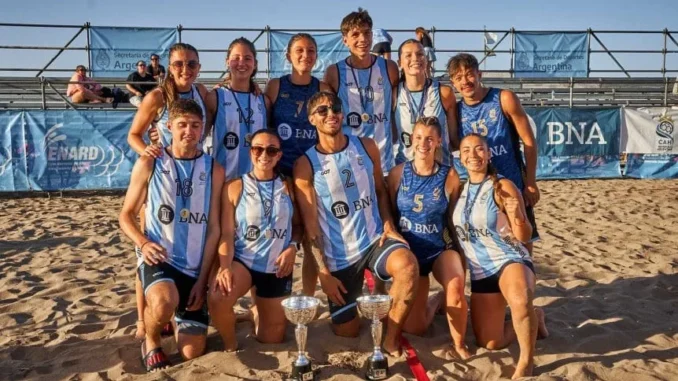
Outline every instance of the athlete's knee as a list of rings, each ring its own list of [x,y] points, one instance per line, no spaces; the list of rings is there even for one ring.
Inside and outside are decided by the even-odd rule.
[[[417,260],[409,250],[400,250],[393,258],[394,260],[392,266],[388,266],[392,269],[392,274],[389,274],[396,280],[402,280],[414,284],[418,280],[419,274],[419,268]]]
[[[199,339],[194,342],[190,343],[180,346],[179,351],[181,355],[184,360],[191,360],[203,355],[205,351],[205,339],[199,340]]]
[[[464,290],[464,280],[458,277],[455,277],[447,282],[444,286],[445,286],[446,300],[448,307],[459,307],[465,301]]]
[[[494,339],[482,340],[478,339],[476,344],[480,347],[490,350],[500,350],[506,347],[507,345],[500,340]]]
[[[332,329],[335,335],[343,337],[357,337],[359,333],[360,325],[360,321],[357,317],[349,322],[342,324],[332,324]]]
[[[282,343],[286,329],[286,322],[275,322],[277,323],[264,324],[260,325],[258,330],[257,337],[258,341],[268,344]]]
[[[225,295],[219,290],[214,291],[212,288],[208,294],[208,308],[211,310],[223,310],[232,311],[237,299],[230,294]]]
[[[417,313],[411,310],[407,321],[403,327],[403,330],[408,333],[419,336],[423,336],[427,332],[428,328],[425,321],[425,316],[419,316],[420,314],[416,314],[417,316],[412,316],[413,313]]]
[[[533,296],[533,292],[528,288],[523,288],[521,289],[513,290],[509,293],[507,293],[506,297],[507,303],[511,310],[512,315],[521,318],[527,316],[530,309],[532,309]]]
[[[178,305],[178,295],[174,292],[151,292],[146,295],[146,300],[147,306],[155,318],[159,320],[169,320],[174,313]]]

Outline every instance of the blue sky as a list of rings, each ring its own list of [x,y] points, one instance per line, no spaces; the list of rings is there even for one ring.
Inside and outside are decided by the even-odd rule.
[[[466,2],[429,0],[354,1],[308,1],[288,0],[212,1],[194,0],[190,1],[68,0],[57,1],[15,0],[0,0],[0,23],[36,23],[81,25],[88,21],[93,25],[174,27],[181,23],[185,27],[223,27],[262,28],[268,25],[274,28],[338,28],[343,16],[361,6],[367,8],[373,18],[375,26],[390,29],[413,29],[418,26],[447,29],[507,29],[513,27],[517,30],[584,30],[590,27],[594,30],[661,30],[665,28],[675,31],[674,38],[678,41],[678,0],[636,1],[623,0],[515,1],[470,1]],[[71,29],[31,29],[8,27],[0,27],[0,45],[25,45],[62,46],[78,31]],[[663,49],[662,35],[634,35],[600,34],[599,38],[610,49]],[[56,51],[25,51],[0,49],[0,67],[43,67]],[[199,48],[225,48],[232,39],[241,35],[252,38],[256,37],[257,32],[184,32],[183,39]],[[482,34],[452,34],[436,33],[436,48],[461,50],[482,48]],[[627,69],[660,69],[662,62],[661,54],[618,54],[617,57]],[[86,60],[85,51],[65,52],[51,67],[55,68],[70,68]],[[218,70],[223,68],[224,53],[210,53],[201,55],[204,69]],[[488,59],[486,69],[508,69],[509,63],[508,53]],[[593,54],[591,60],[592,68],[605,69],[615,67],[614,62],[602,54]],[[668,55],[667,68],[678,70],[678,53]],[[400,41],[411,37],[412,33],[393,33],[396,48]],[[84,34],[74,42],[73,46],[85,46]],[[439,53],[440,66],[449,55]],[[498,48],[509,49],[508,39]],[[670,40],[668,49],[678,50]],[[262,38],[257,46],[264,49],[265,45]],[[594,41],[591,48],[600,49]]]

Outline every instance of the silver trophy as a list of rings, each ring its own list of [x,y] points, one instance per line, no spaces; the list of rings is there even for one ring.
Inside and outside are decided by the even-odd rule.
[[[298,348],[298,356],[294,363],[290,379],[300,381],[304,381],[315,380],[315,378],[310,361],[306,355],[305,350],[307,339],[307,327],[304,325],[308,323],[315,317],[317,308],[320,303],[319,299],[313,297],[303,296],[292,296],[285,299],[281,302],[286,317],[291,323],[296,324],[295,335]]]
[[[380,320],[386,316],[390,310],[392,298],[388,295],[365,295],[357,299],[359,309],[362,315],[372,321],[371,330],[374,346],[374,351],[367,361],[366,378],[369,380],[382,380],[387,378],[389,374],[388,367],[388,362],[381,350],[381,345],[383,326]]]

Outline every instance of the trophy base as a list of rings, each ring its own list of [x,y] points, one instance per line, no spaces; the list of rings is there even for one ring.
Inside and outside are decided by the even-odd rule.
[[[369,358],[367,362],[366,369],[366,378],[369,380],[382,380],[386,379],[389,375],[388,367],[388,363],[387,359],[376,360]]]
[[[297,381],[312,381],[316,380],[316,378],[310,363],[308,364],[299,366],[293,365],[292,371],[289,379]]]

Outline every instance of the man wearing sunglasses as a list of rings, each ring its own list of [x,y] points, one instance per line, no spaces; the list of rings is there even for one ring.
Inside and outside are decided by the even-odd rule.
[[[137,70],[129,75],[127,78],[127,82],[126,87],[129,92],[129,102],[136,107],[138,107],[146,94],[155,88],[158,85],[153,76],[148,74],[146,70],[147,66],[145,61],[141,60],[136,63]]]
[[[156,54],[152,54],[150,60],[150,64],[146,68],[147,73],[156,81],[158,81],[165,78],[166,71],[164,66],[160,64],[160,57]]]
[[[365,269],[370,269],[380,280],[394,280],[390,292],[393,302],[390,312],[383,346],[385,351],[394,354],[400,351],[399,340],[401,329],[416,293],[418,274],[417,262],[402,236],[397,232],[390,213],[388,197],[381,167],[379,150],[372,139],[345,135],[342,129],[343,116],[341,100],[331,92],[318,92],[308,102],[309,120],[317,129],[318,143],[297,160],[294,167],[295,191],[305,225],[307,237],[311,243],[311,251],[317,265],[321,285],[329,300],[333,331],[340,336],[355,337],[359,334],[360,320],[357,314],[356,299],[361,295]]]

